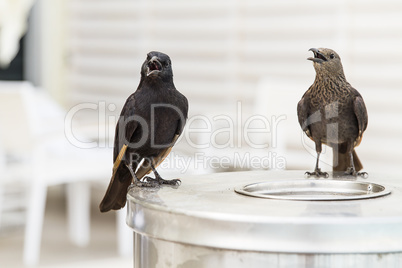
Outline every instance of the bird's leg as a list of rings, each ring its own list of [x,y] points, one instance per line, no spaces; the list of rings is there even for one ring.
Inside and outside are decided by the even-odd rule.
[[[181,184],[181,180],[179,179],[166,180],[162,178],[156,170],[156,169],[153,163],[151,161],[151,168],[152,170],[155,175],[155,179],[148,177],[146,177],[146,181],[151,182],[155,181],[156,182],[160,185],[164,184],[167,185],[179,186]]]
[[[356,171],[353,158],[353,152],[351,152],[349,153],[350,161],[350,167],[345,171],[345,175],[348,176],[352,176],[356,177],[359,176],[363,178],[368,178],[368,173],[366,172],[356,172]]]
[[[176,179],[166,180],[162,178],[156,170],[156,168],[151,163],[151,167],[156,178],[160,184],[164,184],[178,186],[181,184],[181,180],[180,179]]]
[[[316,178],[323,177],[328,178],[329,176],[330,175],[326,172],[322,172],[320,168],[319,167],[319,158],[322,150],[321,145],[322,144],[316,144],[317,157],[316,161],[315,170],[312,172],[308,172],[308,171],[304,174],[308,177],[313,176],[318,177]]]
[[[159,185],[152,182],[143,182],[139,180],[135,173],[131,163],[130,164],[126,164],[126,165],[130,172],[133,179],[133,181],[131,185],[130,185],[128,189],[132,189],[131,188],[136,186],[139,187],[154,187]]]
[[[126,164],[126,166],[130,172],[134,183],[140,182],[140,181],[135,174],[134,170],[133,169],[131,162],[130,164]]]

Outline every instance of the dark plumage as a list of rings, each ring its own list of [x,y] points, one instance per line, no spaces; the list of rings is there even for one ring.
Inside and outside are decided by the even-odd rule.
[[[114,163],[111,181],[104,197],[99,207],[102,213],[112,209],[116,210],[125,206],[127,190],[132,182],[137,186],[156,186],[162,184],[178,185],[180,180],[163,180],[155,169],[169,153],[177,139],[182,132],[187,119],[188,107],[188,100],[174,87],[171,61],[168,55],[158,52],[149,52],[141,70],[141,79],[137,89],[126,101],[116,127],[113,159]],[[153,170],[156,179],[148,177],[142,178]],[[139,162],[144,161],[139,167]]]
[[[353,148],[360,144],[363,134],[367,127],[368,121],[367,111],[362,97],[357,90],[352,87],[346,80],[339,55],[334,50],[323,48],[317,49],[313,48],[309,49],[314,53],[314,57],[307,58],[313,62],[316,73],[315,81],[305,93],[299,102],[297,108],[298,118],[300,125],[309,138],[315,142],[317,154],[317,160],[314,172],[307,172],[308,175],[323,176],[328,177],[328,173],[322,172],[318,166],[323,143],[333,148],[333,170],[335,175],[367,175],[367,173],[358,173],[363,167]]]

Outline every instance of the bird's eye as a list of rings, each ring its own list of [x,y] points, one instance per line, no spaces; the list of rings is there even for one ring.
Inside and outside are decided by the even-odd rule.
[[[330,58],[333,59],[335,58],[335,55],[334,54],[330,54]]]
[[[168,62],[167,62],[164,64],[165,68],[169,67],[170,63]]]

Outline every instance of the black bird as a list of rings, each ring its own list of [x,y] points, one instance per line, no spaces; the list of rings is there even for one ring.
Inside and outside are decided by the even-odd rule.
[[[187,119],[188,109],[188,102],[186,97],[176,90],[173,80],[171,61],[168,55],[154,51],[147,54],[147,57],[141,68],[141,77],[139,85],[136,91],[128,97],[124,106],[117,124],[115,133],[113,158],[114,164],[112,177],[105,195],[99,207],[101,212],[106,212],[112,209],[117,210],[125,206],[128,188],[132,182],[136,186],[148,186],[153,187],[161,184],[180,185],[180,180],[176,179],[170,180],[164,180],[155,169],[167,156],[184,128]],[[155,178],[143,177],[153,171]]]
[[[311,175],[329,177],[328,173],[321,171],[319,167],[319,159],[322,149],[322,143],[332,147],[333,151],[333,170],[335,175],[367,176],[367,173],[358,173],[363,167],[354,149],[361,141],[368,124],[368,116],[364,101],[359,92],[348,83],[345,77],[340,57],[335,51],[325,48],[316,49],[316,48],[309,49],[314,53],[314,57],[307,58],[313,62],[316,73],[315,81],[305,93],[298,104],[297,110],[299,123],[303,130],[315,143],[317,158],[315,169],[313,172],[306,172],[307,175]]]

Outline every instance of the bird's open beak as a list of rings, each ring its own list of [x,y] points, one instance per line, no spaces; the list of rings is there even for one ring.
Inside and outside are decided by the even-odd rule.
[[[323,54],[318,51],[320,50],[316,48],[312,48],[308,50],[311,51],[314,53],[314,57],[309,57],[308,60],[310,60],[314,62],[321,63],[328,60],[326,58]]]
[[[151,59],[147,64],[147,70],[146,75],[148,76],[157,74],[162,71],[162,65],[159,60],[157,56],[155,56],[151,58]]]

